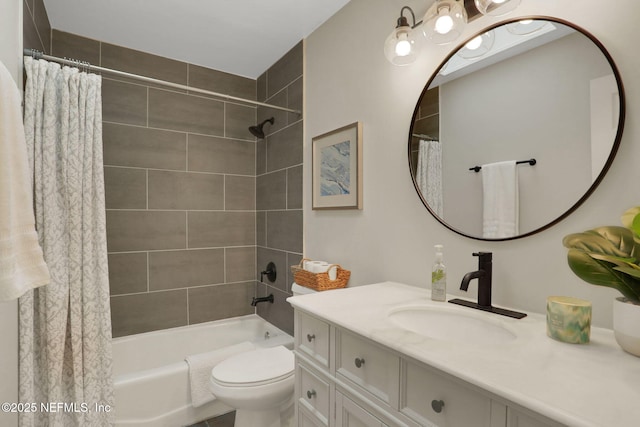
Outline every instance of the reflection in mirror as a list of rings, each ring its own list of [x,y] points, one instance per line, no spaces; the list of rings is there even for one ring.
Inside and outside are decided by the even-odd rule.
[[[459,234],[482,240],[506,240],[526,236],[542,230],[563,219],[588,197],[603,177],[614,158],[621,137],[624,120],[624,96],[618,71],[606,50],[593,36],[567,23],[547,18],[504,23],[474,37],[450,55],[430,79],[416,106],[409,137],[409,163],[416,188],[424,204],[441,223]],[[491,177],[495,172],[506,173],[507,179]],[[496,226],[505,232],[495,233]]]

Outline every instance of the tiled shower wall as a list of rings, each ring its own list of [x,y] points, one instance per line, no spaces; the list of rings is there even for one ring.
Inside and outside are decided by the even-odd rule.
[[[293,313],[285,298],[289,295],[292,279],[287,267],[300,261],[302,249],[302,116],[178,91],[105,75],[103,79],[103,120],[108,239],[113,335],[119,336],[253,313],[248,301],[255,295],[275,294],[275,304],[258,306],[257,313],[283,329],[293,334]],[[42,0],[27,0],[25,4],[24,47],[42,50],[56,56],[85,60],[93,64],[246,98],[302,110],[302,70],[303,46],[302,41],[256,81],[50,29]],[[272,115],[276,120],[273,126],[266,125],[267,138],[257,142],[247,130],[248,126]],[[256,279],[269,261],[277,263],[279,275],[275,283],[259,284]]]
[[[257,120],[255,106],[226,102],[206,96],[142,84],[137,80],[126,81],[105,75],[103,79],[103,131],[109,264],[113,336],[120,336],[254,313],[250,303],[256,287],[255,139],[246,129]],[[52,55],[84,60],[106,67],[250,99],[256,96],[257,81],[53,30]]]
[[[265,124],[266,139],[257,141],[256,192],[257,228],[257,267],[261,272],[271,260],[277,265],[277,279],[273,284],[266,280],[258,286],[258,295],[263,296],[274,293],[274,304],[259,304],[258,314],[282,329],[293,334],[293,310],[285,300],[291,293],[292,276],[289,267],[300,262],[303,250],[302,174],[303,160],[303,124],[302,115],[261,107],[257,107],[258,123],[272,116],[275,120],[273,126]],[[303,110],[303,42],[300,42],[257,79],[257,97],[259,101],[298,110]]]

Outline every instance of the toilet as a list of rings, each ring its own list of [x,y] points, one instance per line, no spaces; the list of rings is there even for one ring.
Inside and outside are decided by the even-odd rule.
[[[241,353],[224,360],[218,364],[212,369],[209,384],[210,391],[222,402],[236,409],[235,427],[283,427],[292,425],[293,419],[295,357],[292,351],[283,346],[277,346],[270,348],[262,348]],[[300,286],[294,283],[292,287],[292,294],[298,295],[315,291]]]

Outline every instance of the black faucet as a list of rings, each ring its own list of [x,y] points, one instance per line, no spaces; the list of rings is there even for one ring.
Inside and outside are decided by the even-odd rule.
[[[251,306],[255,307],[259,303],[263,302],[267,302],[274,303],[274,295],[272,294],[267,295],[269,296],[263,297],[253,297],[251,304]]]
[[[478,305],[482,307],[491,307],[492,266],[492,252],[477,252],[472,255],[479,257],[479,266],[477,271],[468,273],[463,277],[460,288],[463,292],[468,290],[469,282],[474,279],[478,278]]]
[[[505,309],[493,307],[491,303],[492,295],[492,252],[477,252],[472,255],[479,257],[479,263],[478,270],[465,274],[461,283],[460,290],[467,291],[471,280],[478,279],[478,303],[459,299],[453,299],[448,301],[451,303],[498,314],[519,319],[525,317],[526,314]]]

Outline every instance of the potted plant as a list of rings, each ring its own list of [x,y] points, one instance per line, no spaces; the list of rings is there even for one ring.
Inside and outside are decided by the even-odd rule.
[[[591,284],[610,287],[618,290],[623,296],[614,300],[613,319],[615,337],[619,345],[626,351],[640,357],[640,207],[634,207],[624,212],[621,219],[622,226],[606,226],[568,235],[563,240],[564,246],[568,248],[568,263],[572,271],[583,280]]]

